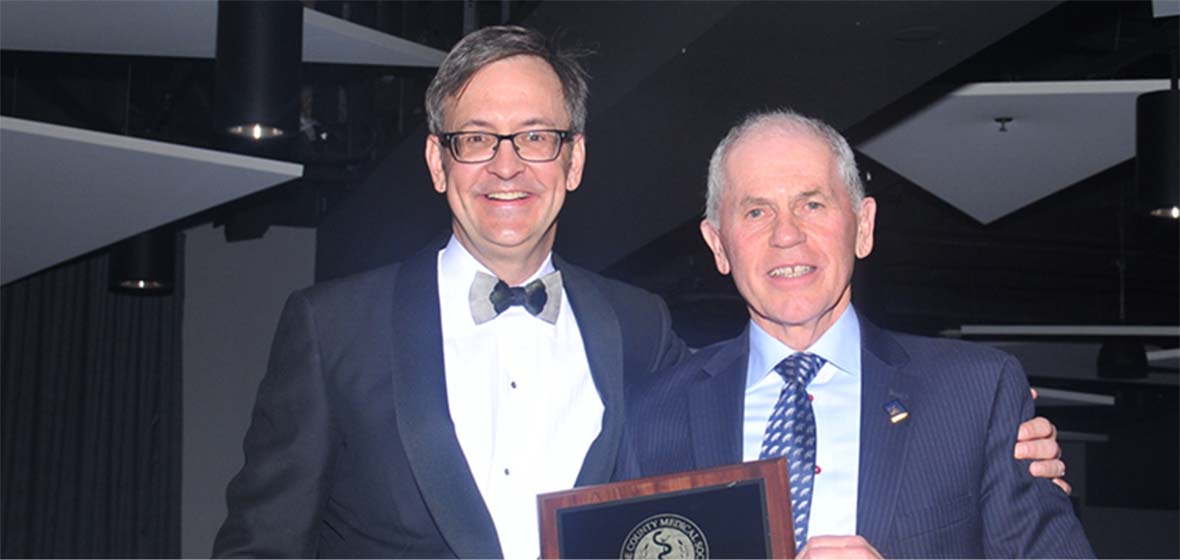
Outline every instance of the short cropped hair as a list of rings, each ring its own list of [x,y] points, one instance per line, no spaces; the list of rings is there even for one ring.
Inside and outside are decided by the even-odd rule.
[[[426,92],[425,100],[430,134],[444,133],[444,108],[447,98],[458,95],[474,74],[487,65],[514,56],[535,56],[547,62],[559,78],[562,87],[565,105],[571,119],[570,130],[574,133],[584,133],[586,119],[589,77],[577,60],[587,52],[560,49],[537,31],[515,26],[492,26],[470,33],[456,44],[441,64]]]
[[[706,207],[706,219],[715,226],[719,226],[719,217],[721,198],[727,186],[724,166],[726,157],[734,144],[752,132],[768,128],[774,128],[791,133],[809,133],[826,142],[830,148],[836,163],[839,174],[849,194],[854,210],[858,210],[865,194],[853,152],[846,139],[832,127],[821,120],[800,114],[790,109],[779,109],[750,114],[730,130],[714,150],[709,164]]]

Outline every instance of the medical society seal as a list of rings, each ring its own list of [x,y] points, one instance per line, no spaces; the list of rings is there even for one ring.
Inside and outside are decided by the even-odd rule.
[[[708,544],[704,534],[694,522],[680,515],[666,513],[649,517],[635,526],[626,537],[620,553],[620,559],[704,559],[709,557]]]

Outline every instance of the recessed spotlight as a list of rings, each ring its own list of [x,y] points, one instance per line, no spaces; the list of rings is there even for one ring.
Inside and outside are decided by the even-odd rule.
[[[1180,220],[1180,207],[1174,206],[1171,207],[1154,209],[1149,214],[1155,217],[1166,218]]]
[[[227,132],[233,135],[256,140],[261,140],[283,136],[284,132],[281,128],[254,123],[255,124],[249,124],[232,126],[227,128]]]

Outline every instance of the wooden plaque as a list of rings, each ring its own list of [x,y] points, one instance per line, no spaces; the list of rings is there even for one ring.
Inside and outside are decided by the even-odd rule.
[[[786,463],[783,458],[766,460],[573,489],[538,495],[542,558],[793,558],[795,554]]]

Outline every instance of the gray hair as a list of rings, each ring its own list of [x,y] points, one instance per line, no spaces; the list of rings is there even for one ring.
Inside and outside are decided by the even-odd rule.
[[[538,57],[548,63],[561,81],[566,109],[571,119],[570,130],[574,133],[584,133],[587,110],[588,75],[577,60],[588,52],[559,49],[555,43],[551,43],[539,32],[517,26],[492,26],[472,32],[457,43],[444,60],[426,91],[425,100],[430,134],[444,133],[444,105],[447,99],[458,94],[466,85],[474,74],[487,65],[509,57],[524,55]]]
[[[747,135],[757,130],[773,127],[788,133],[809,133],[824,141],[829,145],[837,166],[839,174],[850,196],[854,210],[859,210],[865,194],[852,149],[844,137],[832,127],[821,120],[802,115],[789,108],[749,114],[742,122],[731,129],[714,150],[709,164],[706,209],[706,219],[715,226],[719,225],[719,217],[721,198],[727,186],[724,166],[725,160],[732,146]]]

